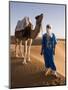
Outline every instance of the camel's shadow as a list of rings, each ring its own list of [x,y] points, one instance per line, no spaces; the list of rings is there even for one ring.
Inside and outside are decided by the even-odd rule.
[[[11,57],[11,61],[9,61],[13,64],[11,65],[16,65],[17,66],[22,64],[23,65],[22,63],[24,59],[24,57],[17,57],[13,56],[15,57]]]

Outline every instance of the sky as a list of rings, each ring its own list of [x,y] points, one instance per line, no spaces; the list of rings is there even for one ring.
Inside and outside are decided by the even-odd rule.
[[[36,16],[42,13],[43,13],[44,17],[43,15],[42,28],[40,31],[39,35],[37,36],[41,37],[43,33],[44,34],[46,31],[46,26],[47,24],[51,24],[52,25],[52,29],[55,34],[57,38],[63,38],[64,40],[65,36],[65,5],[50,4],[46,4],[38,3],[40,4],[36,3],[29,3],[21,2],[23,3],[19,2],[10,2],[10,34],[13,35],[14,35],[16,25],[17,25],[18,20],[20,20],[24,18],[25,16],[29,16],[30,20],[31,19],[33,26],[34,29],[35,25],[35,21],[36,23],[35,19],[35,15]]]

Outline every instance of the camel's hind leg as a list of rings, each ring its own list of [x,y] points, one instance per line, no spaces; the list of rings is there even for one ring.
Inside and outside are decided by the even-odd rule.
[[[23,49],[22,44],[22,40],[20,40],[19,47],[19,56],[22,57],[23,57],[23,50],[22,47]]]

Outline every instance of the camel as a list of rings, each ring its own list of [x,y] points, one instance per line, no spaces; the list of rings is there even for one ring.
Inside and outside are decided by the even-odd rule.
[[[32,30],[29,26],[27,32],[25,27],[25,30],[17,31],[15,31],[15,38],[16,42],[15,49],[15,54],[17,58],[18,56],[18,51],[17,53],[18,43],[19,45],[19,49],[22,56],[23,56],[21,46],[22,48],[22,41],[24,41],[24,57],[23,64],[26,64],[28,60],[29,62],[30,60],[30,52],[33,39],[35,39],[39,33],[40,31],[41,26],[43,17],[43,14],[41,14],[35,17],[36,21],[36,24],[34,30]],[[28,33],[29,33],[29,34],[28,35]]]

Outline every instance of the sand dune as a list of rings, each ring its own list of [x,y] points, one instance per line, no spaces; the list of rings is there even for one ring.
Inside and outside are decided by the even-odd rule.
[[[57,71],[63,75],[64,77],[65,75],[65,42],[63,41],[58,41],[56,48],[55,61],[57,69]],[[41,47],[41,45],[32,45],[31,52],[31,57],[35,58],[35,59],[39,60],[44,63],[43,56],[40,55]],[[11,51],[14,52],[14,44],[12,44],[11,47]]]

